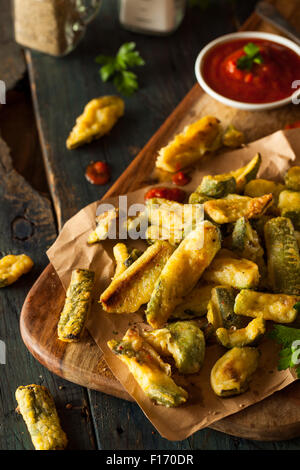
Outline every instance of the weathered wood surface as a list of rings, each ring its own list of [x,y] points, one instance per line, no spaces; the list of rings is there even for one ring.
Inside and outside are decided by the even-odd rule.
[[[107,188],[99,189],[88,185],[84,180],[83,171],[90,159],[105,159],[113,165],[113,180],[126,168],[132,158],[159,126],[193,84],[193,63],[199,49],[212,38],[232,30],[227,6],[222,5],[215,9],[210,8],[204,13],[194,10],[188,13],[183,24],[177,33],[169,38],[148,38],[118,30],[115,6],[106,1],[101,15],[91,28],[86,38],[77,51],[62,61],[58,61],[36,54],[28,55],[36,100],[36,109],[39,113],[39,126],[43,144],[46,167],[58,219],[61,224],[81,207],[103,195]],[[87,100],[96,95],[114,92],[113,88],[100,82],[92,58],[99,52],[113,53],[125,40],[135,40],[141,53],[148,61],[149,68],[140,71],[142,90],[128,101],[126,118],[115,131],[112,139],[104,139],[70,154],[64,148],[64,141],[75,118]],[[300,441],[295,441],[283,444],[260,444],[238,439],[209,430],[200,431],[189,439],[180,443],[171,443],[160,438],[135,404],[126,402],[100,393],[90,392],[89,396],[93,405],[93,416],[96,427],[96,436],[98,447],[105,449],[140,449],[144,448],[159,449],[192,448],[197,449],[296,448]],[[256,2],[239,2],[239,6],[244,12]],[[114,35],[108,34],[115,27]],[[61,106],[55,105],[58,99]]]
[[[26,66],[23,52],[20,46],[14,42],[14,38],[13,25],[11,20],[12,14],[12,1],[0,0],[0,23],[1,27],[0,34],[0,80],[4,80],[7,90],[11,90],[23,76],[26,70]]]
[[[1,202],[0,221],[1,230],[0,243],[1,256],[11,253],[17,254],[25,253],[32,257],[35,263],[34,269],[15,284],[1,290],[0,297],[0,339],[6,343],[6,364],[1,364],[0,385],[1,396],[0,405],[0,449],[32,449],[32,445],[23,419],[15,413],[16,404],[14,393],[18,386],[33,383],[43,384],[49,387],[56,401],[63,426],[70,437],[70,448],[82,448],[93,449],[95,445],[88,404],[88,398],[85,390],[76,385],[59,378],[49,372],[31,357],[21,339],[19,329],[19,315],[26,293],[47,262],[45,251],[55,238],[56,231],[50,201],[46,198],[42,197],[14,170],[8,148],[5,142],[0,138],[0,198]],[[68,402],[73,405],[72,409],[65,409]]]
[[[30,183],[32,187],[42,193],[48,193],[48,197],[50,198],[48,190],[46,176],[42,158],[41,148],[39,143],[34,114],[32,107],[28,80],[23,79],[16,90],[7,91],[6,104],[1,107],[0,116],[0,124],[1,136],[9,146],[13,160],[14,169],[24,177]]]

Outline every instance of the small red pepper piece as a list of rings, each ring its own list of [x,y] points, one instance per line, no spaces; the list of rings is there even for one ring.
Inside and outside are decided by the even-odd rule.
[[[190,176],[186,175],[184,172],[180,171],[173,175],[172,180],[173,184],[177,185],[178,186],[183,186],[189,183],[191,180]]]
[[[144,199],[159,198],[161,198],[171,200],[178,202],[183,202],[185,198],[186,194],[185,191],[182,190],[178,188],[156,187],[157,188],[152,188],[145,194]]]
[[[86,169],[85,176],[86,178],[91,184],[102,185],[106,184],[109,181],[110,177],[110,171],[109,167],[107,163],[100,161],[96,161],[98,162],[93,162],[88,165]]]

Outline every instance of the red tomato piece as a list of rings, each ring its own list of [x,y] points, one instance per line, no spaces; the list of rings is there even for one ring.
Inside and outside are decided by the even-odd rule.
[[[178,186],[183,186],[189,183],[191,180],[190,176],[186,175],[184,172],[180,171],[173,175],[172,180],[173,184],[177,185]]]
[[[182,190],[178,188],[156,187],[157,188],[152,188],[146,193],[144,197],[146,199],[157,198],[161,198],[171,200],[178,202],[183,202],[185,198],[186,194],[185,191]]]
[[[97,161],[89,164],[86,169],[85,176],[88,181],[92,184],[99,185],[103,185],[107,183],[109,181],[110,177],[110,171],[109,167],[107,163],[101,161]]]

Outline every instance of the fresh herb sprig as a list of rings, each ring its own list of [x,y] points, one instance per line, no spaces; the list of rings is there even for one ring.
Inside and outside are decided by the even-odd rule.
[[[258,46],[251,42],[250,42],[245,45],[243,49],[246,55],[245,55],[241,57],[237,60],[237,68],[241,70],[245,70],[250,71],[252,68],[254,63],[258,64],[262,64],[263,62],[263,58],[260,53],[260,50]]]
[[[115,86],[120,93],[126,96],[130,96],[139,88],[138,83],[137,75],[128,69],[138,66],[143,66],[145,62],[136,49],[135,51],[136,44],[133,42],[129,42],[123,44],[119,49],[116,56],[107,56],[102,54],[96,57],[95,61],[102,66],[99,71],[102,81],[105,82],[112,79]]]
[[[290,368],[295,368],[298,378],[300,378],[300,329],[293,328],[280,325],[275,325],[270,333],[269,332],[269,337],[276,341],[278,343],[282,345],[282,348],[279,354],[278,370],[284,370]],[[294,308],[298,309],[300,303],[298,302]]]

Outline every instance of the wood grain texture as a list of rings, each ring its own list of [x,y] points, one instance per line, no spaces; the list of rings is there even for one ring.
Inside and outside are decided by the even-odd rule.
[[[11,90],[23,76],[26,70],[26,65],[23,52],[20,46],[14,42],[14,37],[12,15],[12,2],[5,0],[0,0],[0,17],[1,15],[0,23],[1,27],[0,44],[0,80],[4,80],[7,90]]]
[[[107,188],[90,187],[83,179],[83,170],[90,159],[104,159],[111,164],[113,180],[124,170],[132,158],[164,120],[193,83],[193,63],[200,48],[208,41],[221,34],[232,31],[228,11],[222,7],[204,12],[194,10],[189,12],[182,26],[176,34],[169,38],[149,38],[125,32],[117,28],[115,7],[104,1],[104,8],[98,20],[94,23],[80,48],[58,65],[53,59],[37,54],[26,53],[30,70],[32,87],[47,173],[58,220],[60,225],[80,208],[103,195]],[[93,58],[98,52],[113,53],[124,40],[134,40],[150,68],[139,70],[142,87],[138,94],[126,102],[126,116],[108,137],[74,152],[67,152],[64,147],[64,140],[87,99],[98,95],[115,92],[109,84],[103,85],[99,80],[96,69],[92,65]],[[224,435],[212,430],[203,430],[181,443],[172,443],[160,438],[135,404],[92,391],[88,394],[93,405],[92,411],[97,430],[97,447],[105,449],[119,448],[132,449],[172,449],[177,448],[210,449],[283,448],[280,444],[276,445],[272,443],[264,445]],[[142,184],[145,179],[145,173],[137,175],[136,170],[143,162],[146,175],[152,174],[154,155],[150,164],[144,154],[134,171],[130,169],[135,179],[129,187]],[[255,16],[248,22],[247,29],[263,28]],[[201,90],[196,86],[189,96],[191,105]],[[64,112],[60,114],[55,106],[57,96]],[[120,184],[120,190],[125,191],[127,187],[126,177]],[[298,442],[291,442],[285,447],[296,448]],[[282,113],[282,124],[290,116]],[[115,33],[110,36],[109,45],[106,39],[113,28]],[[116,193],[116,185],[108,194]],[[239,4],[239,8],[247,7],[244,2]],[[276,3],[285,9],[283,1]],[[267,121],[264,132],[268,133]],[[226,432],[231,432],[229,423]]]
[[[10,148],[13,161],[13,165],[16,171],[23,176],[32,187],[50,198],[42,157],[41,148],[39,144],[37,131],[35,123],[35,119],[31,102],[29,83],[25,77],[18,86],[18,89],[12,90],[7,93],[6,105],[3,105],[0,109],[0,123],[1,135]]]
[[[1,256],[11,253],[17,254],[25,253],[33,258],[35,265],[32,271],[12,285],[1,289],[0,304],[0,338],[6,343],[6,364],[0,365],[1,370],[0,381],[1,392],[0,409],[0,449],[32,449],[32,444],[23,419],[14,412],[16,405],[14,393],[18,386],[33,383],[46,385],[54,396],[63,425],[69,437],[69,448],[86,448],[93,449],[95,445],[93,428],[91,422],[87,395],[85,391],[76,385],[62,380],[51,374],[30,356],[23,343],[19,331],[19,313],[24,300],[25,294],[46,264],[45,251],[55,238],[56,234],[55,226],[50,202],[41,196],[14,170],[8,147],[4,141],[0,138],[0,198],[1,202],[0,221],[1,228],[0,241]],[[69,410],[64,407],[69,402],[74,406]]]

